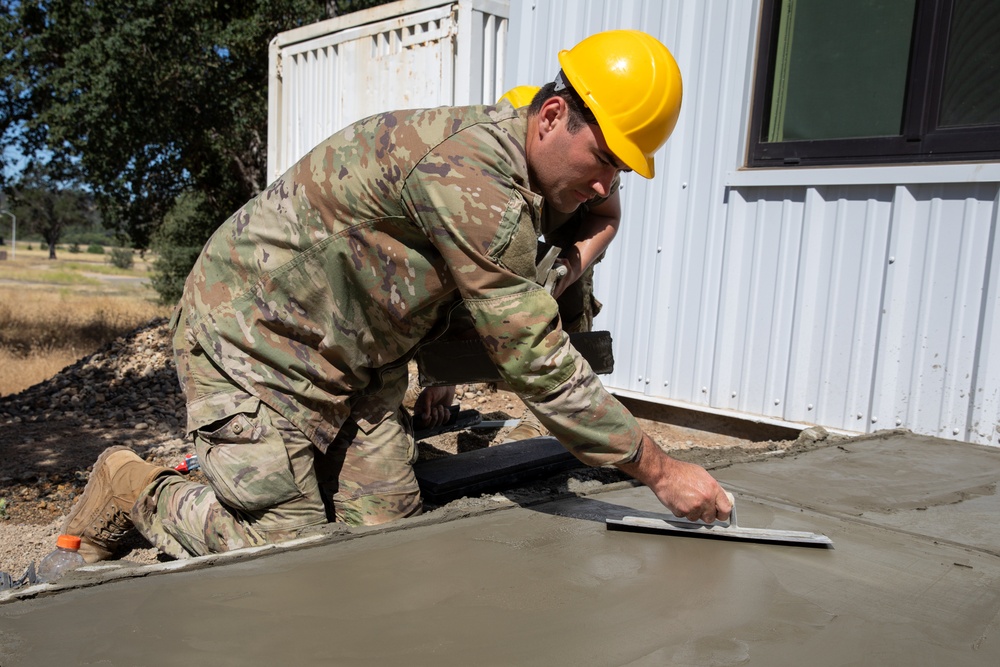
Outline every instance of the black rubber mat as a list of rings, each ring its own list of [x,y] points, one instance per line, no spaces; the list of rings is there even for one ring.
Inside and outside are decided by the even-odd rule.
[[[563,471],[585,466],[554,438],[546,436],[501,444],[456,455],[417,463],[415,469],[423,496],[427,501],[437,504],[465,496],[474,496],[516,487],[521,484]]]

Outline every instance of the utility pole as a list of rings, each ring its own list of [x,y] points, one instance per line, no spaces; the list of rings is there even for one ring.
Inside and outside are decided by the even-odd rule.
[[[12,220],[12,236],[11,240],[12,252],[12,260],[16,260],[16,216],[8,210],[0,210],[0,215],[5,214],[10,216]]]

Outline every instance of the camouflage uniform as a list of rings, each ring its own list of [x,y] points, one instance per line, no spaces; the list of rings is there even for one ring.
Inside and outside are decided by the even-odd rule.
[[[594,319],[599,313],[603,305],[594,297],[594,266],[603,259],[603,253],[583,273],[575,282],[568,286],[558,298],[557,303],[563,329],[568,333],[588,332],[592,330]],[[580,220],[588,214],[590,207],[603,203],[607,198],[596,197],[589,202],[582,205],[573,214],[564,214],[545,206],[543,218],[543,232],[546,245],[569,249],[577,240],[577,228]],[[616,175],[610,187],[611,194],[617,192],[620,187],[620,176]]]
[[[455,311],[465,311],[508,384],[561,442],[587,465],[630,461],[638,447],[642,431],[627,410],[607,392],[563,332],[554,299],[534,281],[537,238],[547,230],[542,197],[531,190],[526,159],[527,111],[502,106],[446,108],[385,113],[360,121],[325,140],[222,225],[208,241],[188,279],[176,319],[175,354],[188,405],[188,423],[211,488],[176,478],[150,485],[132,515],[141,532],[170,555],[200,554],[284,539],[327,520],[372,524],[420,512],[419,492],[412,469],[414,447],[410,428],[399,408],[406,385],[406,365],[421,342],[441,336]]]

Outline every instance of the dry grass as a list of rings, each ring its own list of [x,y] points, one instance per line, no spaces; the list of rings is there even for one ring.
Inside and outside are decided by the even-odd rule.
[[[0,262],[0,347],[0,396],[16,393],[51,376],[121,335],[155,318],[169,315],[169,308],[155,304],[155,292],[137,280],[148,276],[143,266],[131,272],[114,271],[115,276],[136,279],[127,282],[95,279],[94,274],[109,272],[102,264],[99,255],[89,262],[76,255],[52,262],[43,259],[40,252],[22,252],[22,244],[18,243],[17,261]]]
[[[0,396],[14,394],[55,375],[64,368],[74,363],[82,356],[73,351],[57,350],[46,353],[38,352],[32,353],[25,357],[13,354],[0,347]]]
[[[133,296],[84,295],[71,292],[34,289],[0,288],[0,395],[15,393],[53,375],[66,366],[91,353],[122,334],[154,318],[166,315],[166,309],[144,298]]]

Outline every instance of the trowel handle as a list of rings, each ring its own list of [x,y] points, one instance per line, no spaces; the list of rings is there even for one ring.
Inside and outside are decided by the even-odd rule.
[[[731,503],[732,504],[732,508],[728,522],[730,526],[737,526],[736,515],[736,511],[734,495],[730,492],[726,490],[723,491]]]

